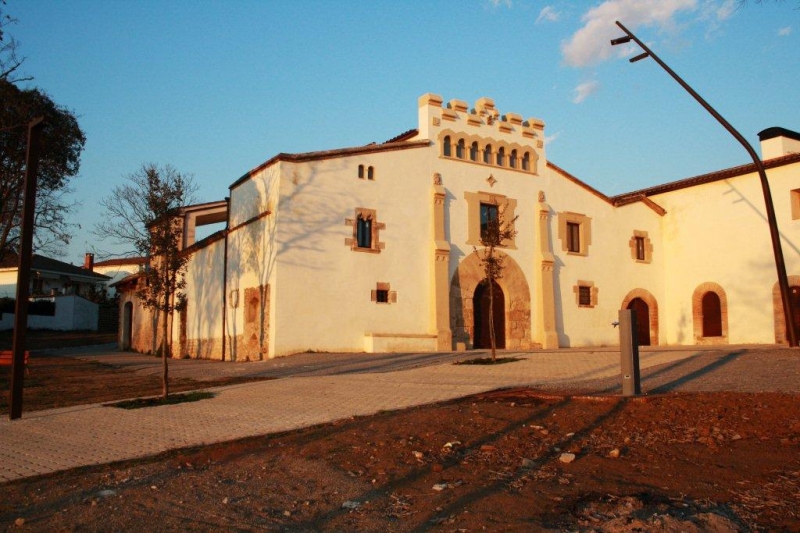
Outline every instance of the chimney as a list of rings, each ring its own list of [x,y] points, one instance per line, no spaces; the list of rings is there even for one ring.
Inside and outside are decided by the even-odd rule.
[[[800,133],[779,127],[770,127],[758,133],[760,142],[762,155],[762,159],[766,160],[784,156],[796,153],[800,153]]]
[[[94,263],[94,254],[92,253],[85,253],[84,265],[83,268],[90,271],[93,271]]]

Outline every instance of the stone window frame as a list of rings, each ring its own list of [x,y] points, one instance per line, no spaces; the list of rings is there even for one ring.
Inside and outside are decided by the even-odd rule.
[[[507,221],[512,221],[516,217],[515,212],[517,205],[517,200],[500,194],[478,191],[480,192],[465,192],[464,196],[467,203],[467,214],[468,218],[467,225],[468,232],[467,245],[477,246],[481,246],[481,204],[497,205],[500,211],[500,216]],[[516,235],[501,245],[501,248],[512,249],[517,249],[516,244]]]
[[[796,220],[800,219],[800,189],[795,189],[790,191],[791,213],[792,220]]]
[[[354,218],[345,218],[345,225],[352,227],[352,237],[345,239],[345,245],[350,247],[352,251],[371,253],[379,253],[385,248],[385,244],[379,240],[380,232],[386,228],[385,223],[378,222],[376,210],[365,208],[356,208]],[[371,220],[371,238],[370,247],[358,247],[358,221],[359,217],[365,220]]]
[[[569,255],[582,256],[587,256],[589,247],[591,243],[591,222],[592,218],[580,213],[568,212],[560,212],[558,215],[558,237],[562,245],[562,251]],[[569,251],[567,232],[567,222],[579,225],[579,251]]]
[[[648,264],[652,262],[653,246],[647,231],[634,230],[631,238],[629,241],[629,246],[631,250],[631,258],[638,263]],[[639,260],[637,253],[637,238],[643,239],[644,253],[644,258]]]
[[[598,294],[599,290],[592,281],[578,280],[573,287],[573,292],[575,293],[576,305],[581,308],[593,308],[598,305]],[[581,288],[588,289],[589,291],[589,303],[585,304],[581,303]]]
[[[375,289],[371,290],[371,301],[380,304],[392,304],[397,303],[397,295],[396,291],[391,291],[391,284],[387,282],[377,282]],[[379,301],[379,292],[385,292],[386,296],[386,301]]]

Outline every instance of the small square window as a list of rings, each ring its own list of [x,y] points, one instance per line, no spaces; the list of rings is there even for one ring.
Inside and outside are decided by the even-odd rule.
[[[591,306],[591,288],[588,286],[579,286],[579,306]]]
[[[591,281],[587,281],[579,280],[576,285],[573,286],[573,290],[575,294],[578,307],[585,308],[594,308],[598,302],[598,290]]]
[[[378,282],[374,290],[371,291],[371,301],[378,303],[392,304],[397,302],[397,298],[396,291],[392,291],[391,288],[390,283],[384,282]]]

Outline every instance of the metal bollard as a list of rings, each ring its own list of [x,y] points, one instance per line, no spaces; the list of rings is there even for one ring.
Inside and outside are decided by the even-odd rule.
[[[622,392],[623,396],[632,396],[641,394],[638,342],[636,324],[636,317],[632,310],[619,310],[620,349],[621,361],[622,387]]]

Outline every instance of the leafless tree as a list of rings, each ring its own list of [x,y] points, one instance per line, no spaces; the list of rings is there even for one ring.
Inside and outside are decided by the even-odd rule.
[[[22,81],[29,81],[33,79],[31,76],[20,76],[18,71],[26,59],[18,55],[19,42],[15,40],[13,36],[8,35],[6,28],[11,25],[15,24],[18,20],[3,12],[3,7],[7,3],[3,0],[0,3],[0,79],[14,83]]]
[[[159,167],[150,163],[127,177],[127,182],[114,188],[111,195],[101,202],[106,210],[106,218],[96,228],[95,233],[104,234],[121,244],[127,244],[139,255],[148,257],[148,263],[143,274],[145,280],[136,293],[144,307],[151,310],[160,321],[161,333],[160,351],[163,362],[163,399],[169,395],[168,360],[171,356],[171,337],[169,333],[169,321],[175,311],[179,311],[185,307],[184,277],[189,257],[182,252],[183,220],[179,209],[191,203],[196,187],[190,175],[183,175],[170,166]],[[154,338],[158,338],[158,331],[153,331]]]
[[[497,248],[502,247],[507,242],[514,238],[516,234],[515,225],[518,215],[508,221],[505,216],[508,205],[504,204],[489,212],[486,220],[481,220],[481,233],[480,240],[484,250],[474,249],[474,253],[479,257],[484,271],[484,282],[488,285],[489,297],[489,326],[491,353],[492,362],[496,362],[496,334],[494,324],[494,286],[497,280],[502,278],[505,268],[504,261],[506,256],[497,254]]]

